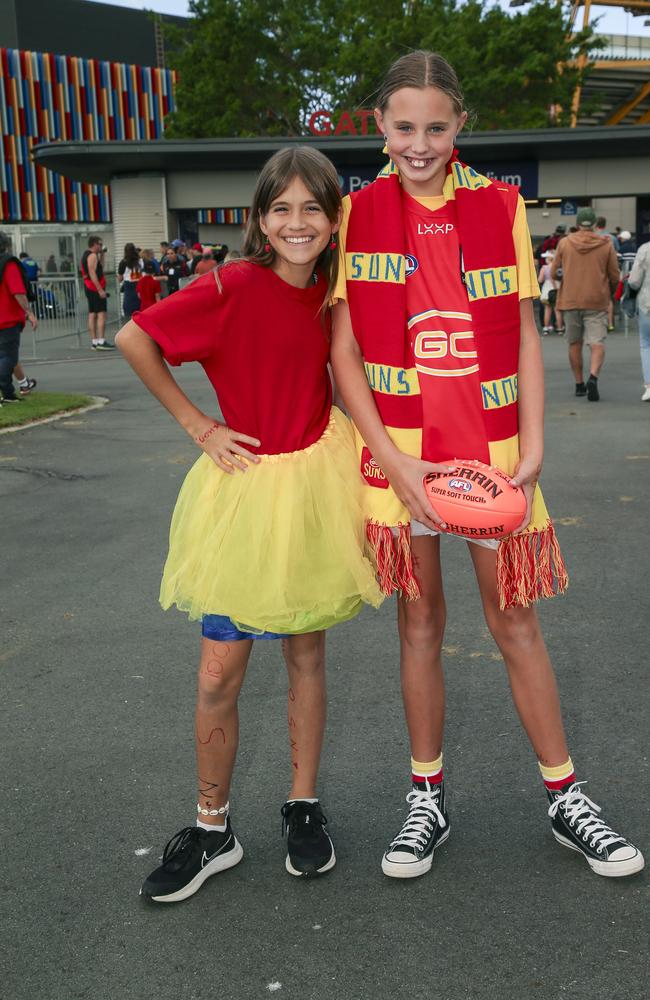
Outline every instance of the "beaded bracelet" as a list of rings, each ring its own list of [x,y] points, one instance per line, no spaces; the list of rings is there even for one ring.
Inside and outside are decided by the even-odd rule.
[[[229,810],[229,801],[227,801],[225,805],[217,809],[209,810],[200,806],[200,803],[197,803],[197,812],[202,815],[207,816],[214,816],[225,815]]]

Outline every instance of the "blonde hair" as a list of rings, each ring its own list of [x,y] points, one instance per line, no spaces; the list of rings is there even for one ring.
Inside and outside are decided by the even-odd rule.
[[[380,111],[384,112],[393,93],[404,88],[423,89],[433,86],[446,94],[451,99],[455,114],[461,115],[465,109],[462,91],[455,70],[439,53],[423,50],[416,50],[401,57],[392,64],[378,91],[376,104]]]

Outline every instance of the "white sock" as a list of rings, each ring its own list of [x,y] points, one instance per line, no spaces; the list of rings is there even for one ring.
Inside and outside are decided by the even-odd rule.
[[[227,827],[226,821],[223,825],[215,824],[208,824],[203,822],[197,818],[196,822],[196,826],[200,828],[209,832],[212,832],[216,831],[221,832],[225,832]]]
[[[22,379],[18,383],[21,387],[25,387],[29,385],[29,379],[30,378],[26,377]]]
[[[286,803],[301,802],[306,802],[312,804],[316,803],[319,801],[318,797],[314,798],[296,798],[288,799]]]

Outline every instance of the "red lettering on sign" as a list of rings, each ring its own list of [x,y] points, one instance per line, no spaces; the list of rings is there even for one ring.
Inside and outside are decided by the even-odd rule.
[[[360,131],[361,135],[375,134],[379,134],[373,112],[368,109],[362,109],[355,112],[356,117],[360,119]],[[369,121],[373,123],[370,129],[368,125]]]
[[[308,129],[310,133],[317,136],[342,135],[369,135],[380,134],[372,109],[343,110],[335,124],[331,111],[320,109],[313,112],[308,121]],[[358,127],[354,119],[359,121]]]
[[[350,114],[348,111],[343,111],[334,130],[334,135],[348,134],[357,136],[357,130]]]
[[[332,117],[330,112],[321,109],[312,113],[309,119],[308,128],[311,133],[317,136],[329,136],[332,132]]]

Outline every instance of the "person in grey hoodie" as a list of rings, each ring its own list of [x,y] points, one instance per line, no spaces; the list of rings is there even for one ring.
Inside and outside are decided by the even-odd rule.
[[[620,274],[616,253],[611,240],[594,232],[596,216],[592,208],[580,208],[577,215],[578,230],[559,242],[551,269],[551,279],[562,278],[556,305],[564,315],[570,363],[576,382],[575,396],[586,396],[589,401],[599,401],[598,377],[604,361],[607,330],[607,311],[611,296],[618,285]],[[590,348],[590,375],[585,385],[583,362],[583,342]]]

